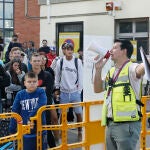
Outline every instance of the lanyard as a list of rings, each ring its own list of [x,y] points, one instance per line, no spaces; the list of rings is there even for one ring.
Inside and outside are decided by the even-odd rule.
[[[126,60],[118,71],[116,75],[117,76],[114,76],[115,72],[114,73],[112,78],[112,82],[111,80],[112,84],[110,87],[109,85],[109,87],[107,95],[107,98],[109,96],[113,85],[117,80],[120,73],[123,68],[130,60],[127,60],[127,62]]]

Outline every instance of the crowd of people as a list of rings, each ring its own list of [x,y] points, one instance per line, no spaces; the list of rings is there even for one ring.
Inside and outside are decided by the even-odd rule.
[[[17,35],[13,35],[5,55],[5,60],[0,60],[0,113],[11,111],[19,114],[23,120],[23,124],[30,124],[30,117],[35,116],[39,108],[45,105],[62,104],[81,102],[83,99],[83,49],[78,49],[79,58],[74,57],[74,44],[63,42],[61,46],[63,56],[56,56],[56,47],[47,45],[47,41],[45,38],[42,42],[43,45],[38,49],[34,49],[34,41],[29,41],[27,45],[19,43]],[[133,63],[130,61],[133,51],[133,46],[129,40],[115,40],[112,49],[109,51],[111,59],[114,63],[114,66],[108,72],[105,79],[105,85],[101,77],[102,70],[109,58],[104,57],[100,59],[96,56],[95,60],[99,60],[95,64],[94,91],[97,93],[101,92],[105,90],[103,107],[102,112],[102,121],[101,125],[106,126],[106,150],[135,150],[140,135],[142,114],[141,111],[142,104],[140,100],[141,98],[141,84],[145,71],[143,63]],[[47,130],[49,131],[43,131],[42,136],[42,146],[43,150],[55,147],[60,138],[61,132]],[[61,110],[52,110],[42,113],[42,125],[56,125],[61,123]],[[36,123],[32,126],[31,133],[23,137],[24,150],[36,150]],[[67,111],[72,111],[76,116],[77,122],[82,122],[82,107],[78,106],[73,109],[71,108]],[[11,118],[9,129],[10,134],[16,133],[16,120]],[[82,141],[82,128],[78,127],[78,140]],[[4,48],[0,45],[0,53]],[[6,99],[4,103],[1,99]]]
[[[63,104],[77,102],[81,102],[82,97],[81,94],[83,88],[82,81],[82,64],[83,52],[78,59],[74,55],[74,45],[70,43],[62,43],[62,46],[61,46],[64,56],[56,56],[56,48],[53,46],[48,46],[46,39],[42,40],[42,45],[38,50],[34,46],[33,40],[23,44],[19,43],[18,37],[15,33],[12,37],[12,41],[9,43],[4,59],[0,59],[0,113],[13,111],[17,113],[21,116],[23,120],[23,124],[30,124],[30,117],[34,116],[40,107],[44,105]],[[49,131],[43,132],[43,150],[47,147],[51,148],[56,146],[61,137],[61,133],[58,131]],[[51,110],[43,113],[42,118],[42,124],[52,125],[56,125],[61,122],[61,110]],[[31,134],[24,136],[24,149],[32,150],[36,149],[36,141],[34,135],[36,135],[36,123],[34,127],[31,131]],[[76,107],[74,111],[77,118],[77,123],[82,121],[82,107]],[[9,129],[10,134],[16,133],[16,120],[11,118]],[[78,130],[78,140],[82,140],[82,129],[81,126]],[[34,144],[30,142],[33,137]],[[82,52],[81,48],[79,51]]]

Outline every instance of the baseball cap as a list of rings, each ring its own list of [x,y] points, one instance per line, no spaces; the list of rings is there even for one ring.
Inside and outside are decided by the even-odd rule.
[[[71,43],[65,43],[64,47],[67,49],[71,48],[73,50],[74,49],[74,45]]]
[[[54,46],[50,46],[50,50],[52,51],[56,51],[56,47]]]
[[[67,48],[65,46],[66,42],[64,42],[61,47],[63,49]]]

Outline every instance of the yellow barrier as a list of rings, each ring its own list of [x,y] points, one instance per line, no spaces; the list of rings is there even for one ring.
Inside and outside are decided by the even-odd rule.
[[[146,136],[149,135],[150,135],[150,130],[147,130],[146,125],[146,121],[149,116],[150,118],[150,111],[149,113],[147,112],[146,111],[146,105],[148,100],[150,100],[150,96],[143,96],[141,100],[144,105],[144,107],[142,107],[142,112],[143,116],[142,121],[142,127],[141,136],[140,149],[143,150],[150,150],[150,146],[148,149],[146,146]]]
[[[90,107],[96,105],[100,105],[104,102],[102,101],[95,101],[91,102],[73,103],[66,104],[54,105],[48,106],[44,106],[39,109],[36,116],[31,118],[30,117],[31,122],[37,121],[37,150],[42,150],[42,131],[45,130],[60,130],[61,132],[61,138],[62,142],[61,145],[54,148],[51,148],[51,150],[65,150],[73,148],[84,147],[85,150],[89,150],[91,145],[101,143],[105,144],[105,128],[100,126],[101,122],[100,120],[92,121],[90,121]],[[41,125],[41,114],[46,110],[56,109],[57,108],[58,108],[62,110],[62,123],[59,125]],[[67,109],[70,107],[80,107],[78,106],[82,106],[84,110],[84,121],[79,123],[67,124]],[[81,142],[68,144],[67,141],[67,133],[68,129],[73,128],[77,128],[79,127],[83,127],[84,129],[85,136]],[[94,131],[96,128],[96,135]]]
[[[62,145],[59,146],[54,148],[51,148],[51,150],[56,150],[60,149],[61,150],[65,150],[73,148],[84,147],[85,150],[89,150],[91,145],[101,143],[105,143],[105,128],[100,126],[101,120],[92,121],[91,122],[89,117],[90,115],[90,106],[95,105],[102,105],[103,101],[95,101],[91,102],[73,103],[51,106],[45,106],[40,109],[36,117],[31,118],[32,121],[35,120],[37,121],[37,129],[38,127],[37,136],[38,134],[37,141],[41,141],[39,142],[37,142],[37,146],[38,150],[41,150],[42,147],[40,146],[42,145],[41,136],[43,130],[61,130],[62,132]],[[58,125],[51,125],[41,126],[41,119],[39,119],[43,111],[52,109],[56,109],[57,108],[62,109],[62,124]],[[143,116],[142,120],[142,124],[140,148],[142,150],[150,150],[150,148],[146,148],[146,135],[150,135],[150,131],[147,131],[146,126],[146,121],[147,117],[150,117],[150,113],[147,113],[146,110],[146,102],[150,97],[146,96],[143,96],[142,99],[143,104],[144,102],[144,107],[142,107],[142,112]],[[69,124],[67,124],[67,115],[66,110],[70,107],[77,107],[79,106],[83,106],[81,107],[85,108],[84,117],[85,118],[83,122],[79,123]],[[79,127],[84,127],[85,135],[84,140],[83,140],[80,142],[79,143],[67,144],[67,130],[70,128],[76,128]],[[94,129],[96,129],[97,134],[94,134]]]
[[[1,144],[11,141],[17,140],[18,150],[22,150],[23,142],[23,134],[31,133],[30,132],[30,126],[28,125],[22,125],[22,120],[21,116],[16,113],[3,113],[5,114],[0,114],[0,118],[3,119],[8,119],[12,118],[16,119],[17,123],[17,132],[16,134],[12,134],[8,136],[4,137],[1,137],[0,140],[0,144]]]
[[[62,144],[54,148],[51,148],[51,150],[64,150],[82,147],[84,147],[85,150],[89,150],[91,145],[100,143],[104,145],[104,150],[105,148],[105,128],[100,125],[101,124],[101,120],[97,120],[91,121],[90,118],[90,110],[91,106],[103,105],[103,101],[89,101],[91,102],[73,103],[57,105],[50,105],[41,107],[38,111],[36,116],[30,118],[32,122],[36,121],[37,123],[37,150],[42,150],[42,131],[47,130],[60,130],[61,132],[61,136]],[[25,134],[31,133],[30,132],[30,126],[28,125],[22,125],[22,119],[18,114],[14,113],[7,113],[3,114],[0,114],[0,118],[4,119],[7,118],[14,118],[16,119],[18,123],[17,125],[18,129],[17,133],[12,135],[0,138],[0,144],[2,144],[6,142],[17,140],[18,142],[18,150],[22,150],[23,141],[22,141],[24,133]],[[42,123],[41,116],[44,111],[48,110],[52,110],[53,109],[61,109],[62,115],[62,123],[59,125],[42,125]],[[142,96],[142,101],[144,105],[144,107],[142,107],[142,112],[143,116],[142,121],[142,125],[140,145],[140,149],[143,150],[150,150],[150,148],[146,148],[146,135],[150,135],[150,131],[147,131],[146,124],[147,117],[150,117],[150,111],[148,114],[146,111],[146,104],[147,100],[150,100],[150,96]],[[69,124],[67,122],[67,109],[70,107],[78,107],[82,105],[83,109],[84,121],[79,123],[75,123]],[[75,128],[77,128],[80,127],[84,128],[84,136],[82,141],[80,142],[68,144],[67,141],[68,134],[67,133],[68,129]],[[96,128],[96,135],[95,132],[93,132]]]

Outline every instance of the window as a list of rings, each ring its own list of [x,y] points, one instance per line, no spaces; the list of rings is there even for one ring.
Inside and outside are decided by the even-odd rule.
[[[0,28],[3,28],[3,20],[0,20]]]
[[[120,33],[131,33],[132,31],[132,22],[121,22],[119,28]]]
[[[142,21],[140,22],[136,22],[136,32],[147,32],[148,30],[148,22]]]
[[[1,38],[3,35],[3,33],[1,29],[0,30],[0,34]]]
[[[7,28],[13,28],[13,20],[5,20],[5,24],[4,27]]]
[[[13,2],[15,0],[5,0],[5,2]]]
[[[149,33],[148,35],[149,31],[148,26],[149,26],[149,22],[148,18],[140,18],[138,19],[128,19],[116,20],[116,26],[115,24],[116,34],[116,38],[120,39],[124,39],[135,40],[137,43],[137,61],[141,61],[141,57],[140,55],[139,48],[142,46],[146,54],[149,54],[149,50],[148,52],[149,46]]]
[[[83,22],[67,22],[65,23],[57,23],[56,26],[56,36],[57,34],[56,39],[57,43],[60,43],[59,42],[59,33],[62,32],[79,32],[80,33],[79,46],[82,50],[83,48]],[[59,46],[61,46],[57,44],[57,49],[59,49]]]
[[[1,33],[0,35],[3,40],[4,38],[4,44],[8,38],[9,40],[11,36],[12,36],[14,28],[13,30],[13,26],[14,22],[13,20],[14,16],[13,12],[14,12],[13,8],[14,10],[14,0],[0,0],[0,29]]]
[[[11,30],[7,30],[6,28],[5,33],[5,35],[8,39],[8,37],[12,37],[13,33],[13,31]]]
[[[5,18],[10,19],[14,18],[13,17],[13,4],[11,3],[5,3],[5,14],[4,12]],[[9,8],[9,9],[8,10],[8,8]]]

